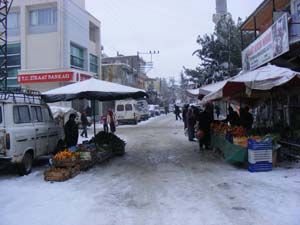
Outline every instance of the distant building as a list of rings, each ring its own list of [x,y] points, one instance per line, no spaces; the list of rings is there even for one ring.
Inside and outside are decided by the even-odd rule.
[[[92,77],[101,77],[101,46],[100,35],[101,23],[85,9],[85,0],[53,0],[49,1],[41,0],[14,0],[8,18],[8,87],[17,87],[21,86],[27,88],[43,92]],[[65,102],[64,106],[71,106],[71,103]],[[0,55],[0,62],[4,57]]]
[[[140,57],[136,55],[132,56],[127,56],[119,55],[115,57],[106,57],[102,59],[102,65],[103,79],[109,81],[134,87],[142,89],[145,89],[145,82],[147,78],[144,69],[145,61]]]

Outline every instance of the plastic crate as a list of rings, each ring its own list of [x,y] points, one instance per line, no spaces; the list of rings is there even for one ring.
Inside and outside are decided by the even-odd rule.
[[[249,165],[248,170],[251,172],[272,171],[272,151],[273,147],[271,138],[264,141],[258,142],[254,140],[249,139],[248,142],[248,159]]]

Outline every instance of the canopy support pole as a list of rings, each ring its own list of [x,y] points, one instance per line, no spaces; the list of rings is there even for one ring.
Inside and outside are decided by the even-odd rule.
[[[96,100],[94,100],[96,99],[92,100],[93,108],[93,115],[94,129],[94,138],[96,135],[96,114],[95,116],[96,112],[96,108],[95,110],[96,104]]]

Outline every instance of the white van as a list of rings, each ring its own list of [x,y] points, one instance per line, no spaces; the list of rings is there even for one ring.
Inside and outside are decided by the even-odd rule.
[[[55,123],[51,112],[47,104],[42,101],[39,95],[31,93],[30,94],[19,91],[18,93],[14,92],[15,93],[0,92],[0,166],[4,166],[4,164],[15,164],[17,167],[20,175],[25,175],[30,173],[34,159],[42,155],[46,155],[52,153],[60,147],[64,145],[64,135],[63,128]]]
[[[140,112],[141,116],[141,120],[148,120],[149,118],[149,108],[148,104],[146,100],[138,100],[137,102],[138,108]]]
[[[140,111],[139,111],[136,100],[120,100],[115,102],[115,109],[116,119],[118,123],[118,124],[129,123],[137,124],[141,119]]]

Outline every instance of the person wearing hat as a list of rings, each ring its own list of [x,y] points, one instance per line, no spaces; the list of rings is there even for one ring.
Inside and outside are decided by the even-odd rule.
[[[66,142],[67,147],[76,146],[78,141],[78,126],[76,122],[75,121],[76,115],[72,113],[71,115],[70,113],[69,119],[65,125],[64,127],[65,137],[65,144]]]

